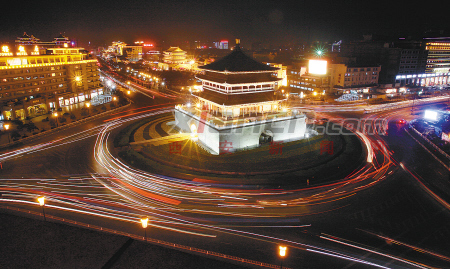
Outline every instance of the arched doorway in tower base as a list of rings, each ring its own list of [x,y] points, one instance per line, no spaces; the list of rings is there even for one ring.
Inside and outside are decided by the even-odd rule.
[[[260,145],[272,142],[273,140],[273,132],[269,130],[266,130],[262,132],[259,138],[259,143]]]

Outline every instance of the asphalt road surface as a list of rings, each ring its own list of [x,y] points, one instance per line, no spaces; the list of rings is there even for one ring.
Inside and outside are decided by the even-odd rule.
[[[448,171],[404,131],[401,126],[389,128],[388,136],[379,131],[360,137],[372,159],[337,184],[297,190],[247,188],[243,186],[207,184],[166,177],[135,169],[119,160],[112,144],[113,136],[125,125],[162,112],[174,106],[175,100],[162,97],[150,98],[135,91],[131,95],[134,104],[125,111],[57,132],[35,140],[18,149],[4,150],[0,156],[3,166],[0,177],[1,205],[8,205],[37,212],[42,212],[35,199],[42,194],[46,197],[46,214],[78,221],[132,234],[142,235],[139,219],[147,215],[150,219],[147,237],[275,265],[281,262],[278,252],[278,245],[288,246],[287,256],[283,260],[283,267],[298,268],[413,268],[449,267],[450,261],[450,217],[449,210],[438,198],[447,199]],[[322,116],[337,122],[343,118],[366,122],[375,119],[412,119],[410,109],[400,109],[374,114],[343,113],[335,112]]]

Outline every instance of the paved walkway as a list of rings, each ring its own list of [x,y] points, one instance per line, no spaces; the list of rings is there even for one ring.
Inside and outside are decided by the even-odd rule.
[[[61,111],[54,111],[58,113],[58,126],[65,125],[84,118],[90,115],[94,115],[111,109],[110,103],[100,104],[96,106],[91,106],[89,109],[89,115],[82,115],[82,108],[85,107],[87,102],[80,102],[82,103],[74,104],[69,106],[63,107]],[[38,129],[33,130],[30,132],[25,128],[22,130],[18,131],[21,136],[31,136],[35,133],[37,133],[51,129],[50,119],[55,119],[55,115],[51,114],[46,114],[35,117],[28,120],[24,120],[24,125],[32,121]],[[8,144],[8,143],[14,141],[6,133],[2,132],[0,135],[0,145]],[[8,123],[12,125],[10,133],[17,129],[15,128],[15,124],[9,121],[0,121],[0,127]],[[107,110],[102,110],[101,108],[104,104]],[[71,117],[72,113],[75,117],[73,120]],[[64,118],[64,120],[60,119]]]
[[[173,115],[157,118],[155,120],[145,124],[140,127],[135,131],[134,136],[134,142],[129,143],[132,145],[153,145],[155,146],[168,144],[175,141],[183,141],[189,139],[191,134],[179,133],[175,127],[174,129]]]

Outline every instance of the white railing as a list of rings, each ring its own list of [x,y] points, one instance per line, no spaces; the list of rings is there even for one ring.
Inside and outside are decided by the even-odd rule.
[[[181,106],[175,107],[175,109],[182,113],[188,115],[201,122],[214,128],[221,130],[229,129],[238,127],[242,127],[255,125],[267,123],[272,123],[286,120],[291,119],[304,117],[306,120],[306,116],[303,114],[297,114],[290,116],[279,117],[275,116],[270,119],[257,120],[249,122],[244,122],[240,123],[234,122],[228,125],[218,125],[212,122],[208,122],[207,119],[203,119],[193,113],[183,109]]]

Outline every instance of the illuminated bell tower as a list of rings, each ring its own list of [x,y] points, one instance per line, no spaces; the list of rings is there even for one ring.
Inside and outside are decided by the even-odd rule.
[[[281,79],[277,77],[278,68],[261,63],[246,55],[240,48],[240,40],[236,39],[236,45],[230,54],[210,64],[199,67],[202,71],[195,76],[202,82],[202,91],[191,93],[196,100],[194,104],[178,105],[175,110],[175,116],[178,128],[186,132],[196,133],[200,142],[213,153],[220,154],[225,149],[220,146],[227,142],[227,152],[236,150],[256,147],[260,145],[261,136],[270,136],[270,141],[285,141],[303,138],[306,128],[306,117],[291,110],[281,104],[287,98],[275,92]]]

